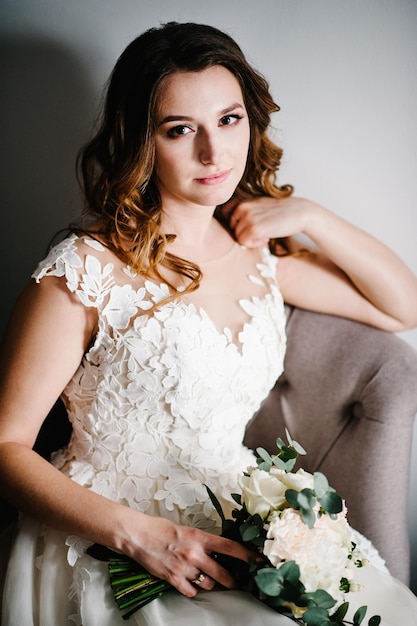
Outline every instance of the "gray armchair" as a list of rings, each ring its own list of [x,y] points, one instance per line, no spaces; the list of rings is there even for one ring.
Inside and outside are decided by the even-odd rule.
[[[354,527],[371,539],[385,559],[392,574],[408,584],[409,578],[409,555],[407,517],[409,470],[414,417],[417,411],[417,352],[399,337],[356,322],[288,307],[288,346],[284,373],[248,428],[245,442],[251,449],[261,445],[271,452],[276,450],[275,440],[287,427],[292,437],[303,445],[308,454],[302,458],[302,467],[311,472],[321,470],[346,500],[349,520]]]

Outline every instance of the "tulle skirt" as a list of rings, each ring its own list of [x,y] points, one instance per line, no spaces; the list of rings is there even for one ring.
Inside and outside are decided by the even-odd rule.
[[[53,529],[44,526],[29,518],[23,518],[10,556],[4,588],[2,626],[197,626],[260,626],[292,626],[293,621],[277,613],[248,594],[240,591],[200,591],[194,599],[188,599],[174,591],[150,603],[127,620],[123,620],[115,604],[109,581],[107,565],[83,554],[72,567],[68,564],[67,557],[66,535]],[[378,613],[382,618],[381,626],[417,626],[417,598],[406,586],[373,566],[369,565],[355,571],[355,579],[363,586],[362,590],[348,594],[350,607],[347,619],[351,619],[355,610],[362,605],[368,605],[368,617]]]

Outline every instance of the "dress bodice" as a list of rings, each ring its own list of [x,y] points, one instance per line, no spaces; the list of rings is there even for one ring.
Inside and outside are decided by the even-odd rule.
[[[248,250],[235,243],[225,258],[202,265],[203,281],[200,289],[193,294],[181,295],[167,303],[168,286],[135,275],[109,250],[92,238],[71,235],[52,250],[33,275],[37,281],[48,275],[62,276],[68,288],[84,306],[97,308],[98,329],[95,339],[62,395],[74,430],[68,447],[54,454],[53,463],[77,482],[107,497],[152,515],[162,515],[182,523],[208,529],[219,523],[204,486],[209,485],[220,499],[227,514],[234,504],[229,495],[237,490],[236,475],[254,461],[252,455],[242,444],[245,428],[282,371],[285,348],[285,320],[282,298],[275,281],[276,259],[266,250]],[[222,319],[229,319],[230,324],[221,328]]]

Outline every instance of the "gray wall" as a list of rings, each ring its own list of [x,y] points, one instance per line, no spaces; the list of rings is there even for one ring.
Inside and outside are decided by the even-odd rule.
[[[390,244],[417,273],[417,213],[414,206],[417,195],[417,128],[414,115],[417,110],[417,2],[411,0],[259,0],[248,4],[238,0],[116,0],[0,0],[1,92],[1,182],[2,226],[0,237],[2,306],[0,317],[1,333],[14,301],[46,247],[50,237],[80,211],[80,199],[74,175],[74,161],[78,147],[87,139],[103,84],[119,53],[136,35],[148,27],[170,20],[207,22],[224,29],[237,39],[251,60],[267,77],[282,111],[275,117],[276,138],[286,150],[280,181],[294,183],[297,193],[317,200]],[[413,589],[417,588],[417,435],[413,455],[410,525],[413,554]],[[417,348],[417,331],[410,331],[403,337]]]

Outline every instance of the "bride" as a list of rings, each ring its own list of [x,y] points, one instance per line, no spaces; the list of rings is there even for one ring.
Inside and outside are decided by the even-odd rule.
[[[81,153],[80,163],[87,210],[86,220],[50,251],[35,271],[12,316],[2,355],[0,438],[1,487],[4,496],[22,512],[9,562],[3,598],[3,626],[27,626],[147,624],[283,625],[293,622],[236,588],[232,575],[210,556],[215,551],[247,561],[253,554],[237,543],[219,536],[218,518],[203,485],[208,485],[220,500],[226,515],[235,507],[230,495],[238,490],[237,477],[255,458],[242,444],[245,427],[282,372],[285,349],[284,301],[307,309],[344,316],[393,332],[417,326],[417,279],[397,256],[374,238],[311,201],[292,196],[292,187],[274,185],[282,151],[266,136],[271,113],[277,110],[264,79],[249,65],[235,41],[217,29],[204,25],[171,23],[140,35],[122,54],[112,73],[100,129]],[[114,603],[106,566],[85,553],[90,543],[99,543],[126,554],[176,589],[123,621]],[[352,610],[365,603],[382,617],[382,625],[417,624],[417,599],[405,586],[370,564],[360,575],[365,588],[349,597]],[[73,428],[69,445],[46,462],[31,449],[43,421],[59,394],[63,397]],[[315,250],[299,250],[293,238],[302,232],[315,243]]]

